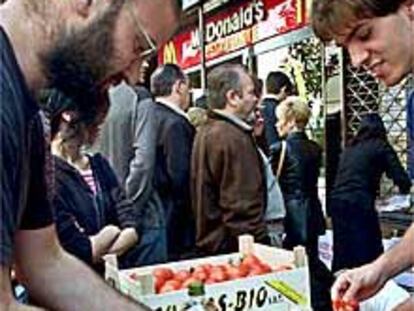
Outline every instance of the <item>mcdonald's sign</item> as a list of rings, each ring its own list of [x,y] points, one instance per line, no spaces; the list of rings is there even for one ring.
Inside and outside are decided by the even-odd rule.
[[[200,41],[204,40],[206,47],[206,54],[205,56],[208,61],[243,48],[250,45],[304,26],[307,24],[308,8],[312,0],[239,0],[238,5],[234,5],[220,11],[206,19],[206,30],[204,34],[205,38],[200,38],[198,29],[195,27],[181,33],[176,36],[161,49],[158,55],[158,59],[159,63],[175,63],[180,65],[184,69],[199,65],[201,60]]]
[[[170,41],[164,46],[163,51],[163,63],[172,63],[177,64],[178,62],[177,57],[177,53],[176,48],[173,41]]]

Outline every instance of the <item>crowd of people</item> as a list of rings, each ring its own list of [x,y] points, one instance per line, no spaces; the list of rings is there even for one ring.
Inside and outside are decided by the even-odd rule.
[[[305,246],[309,259],[312,308],[317,311],[332,310],[331,298],[349,301],[369,298],[382,288],[391,277],[413,264],[414,227],[410,228],[402,242],[389,252],[382,254],[381,234],[375,203],[381,177],[385,172],[405,195],[410,191],[411,181],[387,139],[383,122],[378,114],[371,113],[364,116],[357,134],[341,155],[337,176],[329,198],[334,238],[334,259],[332,273],[318,258],[318,238],[327,230],[318,191],[318,181],[322,164],[322,148],[306,131],[311,115],[310,105],[295,95],[295,83],[282,71],[272,71],[263,84],[242,65],[228,64],[216,67],[207,76],[207,93],[195,103],[191,103],[189,78],[177,64],[165,64],[157,67],[149,79],[150,89],[142,86],[146,61],[178,28],[179,1],[57,1],[7,0],[0,8],[2,66],[0,70],[1,100],[1,184],[0,305],[9,310],[40,310],[16,303],[11,286],[11,268],[15,269],[18,280],[27,287],[32,305],[55,310],[73,310],[73,301],[81,310],[145,310],[149,309],[118,294],[103,282],[103,258],[108,254],[117,254],[121,268],[127,268],[238,251],[238,236],[250,233],[258,243],[291,249],[298,245]],[[412,53],[406,43],[413,36],[414,4],[410,1],[340,1],[314,0],[312,22],[316,34],[324,40],[333,40],[348,49],[354,65],[366,67],[387,85],[394,85],[413,70]],[[406,41],[385,35],[387,25],[394,27]],[[414,304],[409,298],[392,307],[408,311]],[[20,27],[15,26],[23,17],[30,22]],[[393,49],[387,46],[391,39],[396,41]],[[333,272],[341,272],[336,282]],[[404,59],[395,50],[406,53]],[[41,93],[40,106],[35,102]],[[37,40],[26,40],[29,35]]]

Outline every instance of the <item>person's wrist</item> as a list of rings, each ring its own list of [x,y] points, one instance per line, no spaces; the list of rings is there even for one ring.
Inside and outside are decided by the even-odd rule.
[[[387,264],[388,260],[385,254],[384,256],[380,256],[377,260],[372,263],[373,271],[374,274],[378,276],[379,281],[381,284],[385,284],[385,283],[388,279],[392,277],[392,271],[389,269],[391,265]]]

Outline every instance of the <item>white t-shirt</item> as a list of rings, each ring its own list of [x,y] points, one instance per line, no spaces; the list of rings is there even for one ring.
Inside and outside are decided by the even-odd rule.
[[[388,281],[385,285],[376,295],[369,299],[361,303],[360,307],[360,311],[391,311],[399,305],[406,301],[410,297],[409,293],[399,286],[393,281]]]

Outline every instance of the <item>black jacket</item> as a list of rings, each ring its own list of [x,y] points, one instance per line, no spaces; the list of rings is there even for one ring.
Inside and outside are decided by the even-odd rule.
[[[95,196],[78,171],[68,163],[60,158],[54,156],[56,179],[56,191],[54,199],[55,214],[58,236],[61,243],[65,249],[90,265],[93,265],[92,258],[92,250],[89,236],[97,234],[104,226],[111,224],[119,226],[123,228],[130,227],[135,227],[139,233],[139,225],[136,221],[136,217],[133,209],[129,201],[125,200],[125,195],[107,161],[98,154],[90,158],[92,169],[97,185],[97,193]]]
[[[293,157],[297,160],[302,193],[311,205],[309,231],[314,237],[324,234],[326,227],[325,221],[318,195],[318,181],[322,159],[322,148],[315,142],[309,139],[305,132],[295,132],[288,135],[287,139],[286,139]]]
[[[278,179],[285,202],[285,204],[291,201],[295,200],[299,200],[303,198],[303,194],[301,188],[301,179],[298,161],[295,158],[292,153],[291,147],[287,143],[287,147],[284,162],[282,167],[281,174]],[[278,142],[270,146],[270,159],[273,171],[276,177],[282,148],[282,142]]]
[[[308,220],[307,213],[305,209],[305,198],[301,188],[301,181],[299,165],[297,160],[293,155],[290,146],[287,144],[286,152],[284,162],[282,167],[281,174],[278,179],[285,202],[286,214],[284,221],[284,227],[286,235],[283,244],[285,248],[291,249],[295,246],[300,245],[306,245],[308,236],[304,237],[303,232],[307,232]],[[282,148],[282,142],[278,142],[270,147],[270,160],[274,174],[277,175],[277,170]]]
[[[155,103],[155,116],[157,132],[156,139],[156,158],[155,165],[154,186],[159,194],[165,210],[168,238],[168,251],[171,256],[178,254],[184,250],[194,247],[195,241],[195,231],[193,214],[191,209],[190,192],[190,177],[191,155],[195,133],[195,129],[186,117],[178,113],[171,108],[161,103]]]
[[[385,173],[399,188],[402,193],[409,193],[411,183],[394,150],[386,140],[375,138],[371,138],[347,147],[341,155],[335,184],[331,193],[329,202],[332,218],[334,245],[333,271],[359,266],[375,259],[384,251],[381,239],[381,231],[377,213],[375,207],[375,199],[379,188],[381,176]]]
[[[276,107],[280,103],[276,99],[272,98],[267,98],[265,97],[262,101],[262,109],[261,109],[264,120],[264,130],[265,136],[267,143],[268,148],[279,141],[279,136],[275,126],[277,120],[275,112]]]
[[[371,139],[353,145],[346,148],[341,155],[337,174],[334,187],[331,194],[333,198],[339,198],[351,201],[357,201],[368,208],[373,208],[375,199],[379,189],[381,176],[385,173],[399,188],[400,192],[404,194],[408,194],[411,186],[411,182],[406,172],[402,166],[396,153],[388,142],[378,139]]]

